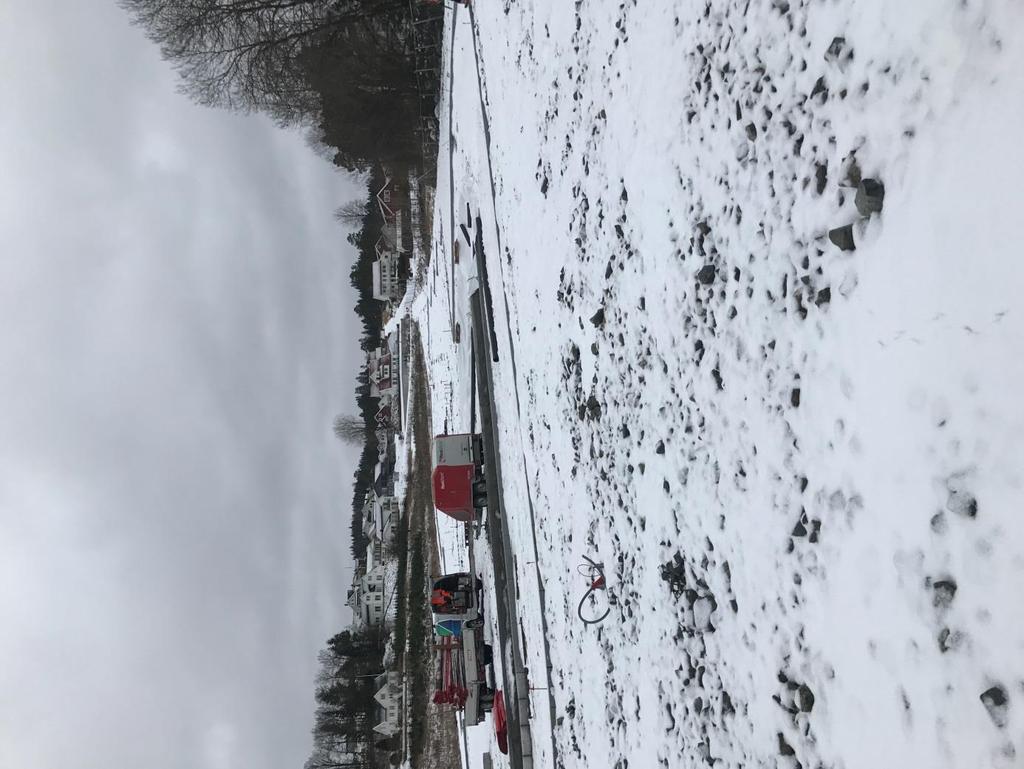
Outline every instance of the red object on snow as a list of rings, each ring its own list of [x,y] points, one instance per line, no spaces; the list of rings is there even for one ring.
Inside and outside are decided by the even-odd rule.
[[[478,504],[482,505],[482,493],[476,488],[483,482],[482,465],[482,441],[477,434],[450,434],[435,436],[433,444],[433,462],[432,485],[434,505],[437,509],[458,521],[471,522],[477,518]]]
[[[504,700],[503,691],[500,690],[495,693],[493,704],[492,712],[494,720],[494,727],[499,749],[504,754],[508,755],[508,727],[506,710]]]

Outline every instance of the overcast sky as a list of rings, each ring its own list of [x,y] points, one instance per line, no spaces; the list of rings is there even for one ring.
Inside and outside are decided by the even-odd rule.
[[[353,457],[330,434],[334,413],[352,410],[357,326],[347,276],[354,255],[330,211],[358,194],[357,183],[308,150],[300,136],[274,128],[266,119],[198,108],[176,93],[175,76],[111,0],[0,0],[0,769],[282,769],[301,766],[310,749],[316,650],[349,619],[342,603],[350,574],[347,536]]]

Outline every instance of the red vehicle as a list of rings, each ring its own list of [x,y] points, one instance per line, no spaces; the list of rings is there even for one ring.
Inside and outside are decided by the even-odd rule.
[[[492,712],[496,737],[499,749],[502,754],[508,754],[508,728],[506,708],[504,700],[503,691],[499,690],[494,695]]]
[[[436,631],[443,622],[445,634],[437,640],[439,666],[435,683],[434,703],[449,704],[463,710],[466,725],[477,725],[491,709],[494,697],[492,664],[494,655],[491,646],[485,642],[482,611],[482,581],[470,572],[461,572],[443,576],[433,583],[430,600]]]
[[[433,467],[432,484],[435,507],[458,521],[471,522],[476,519],[478,511],[487,505],[487,487],[484,470],[482,437],[478,434],[455,434],[436,436],[433,443]]]
[[[460,636],[439,638],[435,642],[438,664],[433,700],[435,704],[447,704],[463,711],[465,725],[472,726],[481,723],[487,713],[492,711],[495,696],[492,665],[493,654],[490,645],[483,642],[483,629],[464,624]]]

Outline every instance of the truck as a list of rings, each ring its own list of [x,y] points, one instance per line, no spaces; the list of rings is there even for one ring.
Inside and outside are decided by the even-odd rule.
[[[435,627],[443,635],[438,645],[441,650],[434,702],[454,705],[463,710],[466,725],[471,726],[481,722],[492,709],[495,695],[492,665],[493,659],[492,647],[484,641],[481,580],[470,573],[463,572],[443,576],[433,583],[431,594],[431,606]]]
[[[433,462],[432,485],[434,504],[437,509],[458,521],[467,522],[475,521],[480,510],[487,506],[488,497],[482,436],[478,433],[436,435],[433,442]]]
[[[479,627],[483,625],[482,605],[482,581],[466,571],[443,576],[433,582],[430,600],[435,624],[453,621],[473,627]]]

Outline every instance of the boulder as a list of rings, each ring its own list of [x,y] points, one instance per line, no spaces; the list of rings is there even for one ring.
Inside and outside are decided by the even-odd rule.
[[[795,702],[800,711],[807,713],[812,711],[815,701],[814,695],[810,688],[805,684],[801,684],[796,691]]]
[[[858,185],[855,197],[855,205],[859,213],[863,216],[869,216],[874,213],[880,213],[883,207],[885,191],[884,186],[879,180],[867,178],[869,179],[862,179]]]
[[[856,247],[854,242],[853,229],[852,225],[846,225],[830,230],[828,233],[829,240],[842,251],[854,251]]]
[[[846,42],[845,38],[841,36],[838,36],[833,39],[826,52],[825,57],[826,60],[838,60],[843,54],[846,48]]]
[[[717,272],[715,265],[708,264],[701,268],[696,275],[696,279],[701,283],[705,285],[709,285],[714,282]]]

